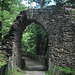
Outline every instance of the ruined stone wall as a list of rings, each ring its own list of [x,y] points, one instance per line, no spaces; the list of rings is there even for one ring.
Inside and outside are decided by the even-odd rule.
[[[75,35],[74,31],[75,27],[74,28],[75,24],[74,18],[71,22],[71,19],[72,17],[70,12],[64,11],[59,11],[54,13],[57,13],[55,14],[53,13],[51,20],[48,21],[52,21],[48,23],[51,25],[47,28],[49,37],[47,38],[49,39],[48,43],[49,55],[49,59],[52,63],[53,65],[65,67],[70,67],[71,69],[75,69],[75,63],[74,65],[75,61],[75,52],[74,47],[75,49],[74,44],[75,46],[74,41],[75,41],[74,38],[75,38],[74,35]],[[73,21],[73,24],[72,22]],[[50,24],[51,23],[53,24]]]
[[[75,24],[75,20],[73,20],[75,19],[71,20],[72,18],[72,14],[69,12],[67,12],[63,11],[65,12],[59,11],[55,16],[54,14],[52,15],[56,17],[53,18],[53,22],[54,22],[50,27],[48,31],[49,37],[48,45],[49,49],[49,54],[50,52],[49,57],[49,59],[52,63],[53,65],[65,67],[70,67],[71,69],[75,69],[75,63],[74,65],[75,61],[75,49],[74,51],[75,45],[74,43],[75,39],[74,41],[75,35],[74,37],[75,33],[74,34],[75,26],[74,28]]]
[[[34,20],[35,23],[35,20],[40,23],[40,26],[41,24],[47,33],[48,41],[49,58],[49,59],[53,65],[55,65],[63,67],[68,67],[72,69],[75,69],[75,63],[74,65],[75,61],[75,52],[74,47],[75,49],[75,42],[74,44],[75,40],[75,31],[74,33],[75,29],[75,10],[73,14],[72,15],[72,10],[68,10],[63,8],[59,10],[52,10],[51,8],[47,8],[45,9],[29,10],[27,11],[27,15],[28,19]]]
[[[9,56],[8,63],[1,67],[0,70],[0,75],[9,75],[13,72],[10,71],[13,71],[12,66],[12,58],[10,57]]]
[[[58,10],[54,10],[50,7],[51,8],[34,9],[25,10],[21,11],[19,15],[16,18],[16,19],[13,24],[10,30],[7,35],[6,35],[4,40],[8,40],[6,39],[10,40],[9,43],[10,41],[9,46],[11,42],[12,48],[12,58],[14,67],[19,66],[17,67],[21,67],[21,42],[22,34],[27,25],[28,25],[33,22],[34,22],[41,25],[45,30],[47,34],[48,40],[48,44],[49,58],[49,62],[50,60],[52,64],[56,66],[68,67],[72,69],[75,69],[75,49],[74,51],[75,47],[75,16],[73,12],[73,15],[71,9],[70,11],[67,9],[62,8]],[[14,39],[11,39],[12,37]],[[8,39],[9,37],[10,39]]]

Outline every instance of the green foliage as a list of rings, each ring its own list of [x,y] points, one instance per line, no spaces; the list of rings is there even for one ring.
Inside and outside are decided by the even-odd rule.
[[[0,21],[2,21],[2,36],[6,34],[9,30],[14,20],[19,13],[20,11],[25,9],[26,11],[27,7],[22,4],[21,5],[21,0],[6,0],[8,1],[4,1],[4,6],[2,6],[0,4],[0,11],[1,9],[0,14]],[[1,3],[2,5],[2,0],[0,1]],[[3,7],[3,9],[1,8]],[[9,4],[8,5],[8,3],[9,3]]]
[[[74,74],[75,75],[75,70],[71,70],[71,69],[67,67],[61,68],[63,67],[58,67],[59,69],[68,73]]]
[[[61,6],[65,5],[66,1],[64,0],[54,0],[56,1],[56,5],[57,7],[61,7]]]
[[[71,73],[71,74],[75,75],[75,70],[71,70],[71,69],[67,67],[61,68],[63,67],[56,67],[63,71],[67,73]],[[52,75],[49,70],[46,72],[46,75]]]
[[[21,10],[27,9],[27,7],[21,4],[21,0],[0,0],[0,21],[2,21],[2,29],[1,33],[2,31],[2,36],[4,36],[9,30],[14,20]],[[0,53],[0,67],[6,64],[7,64],[7,57],[6,59],[5,54]]]
[[[17,6],[20,5],[22,0],[0,0],[0,8],[1,6],[2,10],[6,10],[8,11],[12,8],[9,7],[14,4]]]
[[[5,75],[25,75],[25,71],[21,71],[20,69],[19,73],[17,70],[13,70],[12,72],[12,70],[8,73],[10,74],[6,73]]]
[[[61,7],[63,6],[75,8],[75,0],[53,0],[56,1],[56,6],[60,8]]]
[[[66,3],[67,6],[70,7],[75,8],[75,0],[67,0]]]
[[[5,65],[3,62],[0,62],[0,68]]]
[[[25,71],[23,71],[17,72],[16,69],[13,73],[12,71],[8,74],[11,75],[25,75]]]
[[[0,52],[0,68],[6,64],[7,64],[7,60],[8,61],[5,55],[5,53]]]
[[[38,4],[35,6],[37,9],[38,6],[42,7],[46,7],[51,1],[52,0],[27,0],[29,4],[33,3],[31,2],[36,2]],[[30,6],[30,7],[31,7],[32,6]],[[26,0],[25,0],[25,1],[26,1]]]
[[[50,71],[48,70],[46,73],[46,75],[51,75]]]
[[[30,25],[26,27],[26,29],[23,34],[22,43],[22,50],[25,52],[30,52],[36,54],[38,51],[38,54],[40,54],[44,55],[47,42],[46,32],[45,31],[40,25],[34,23],[30,24]],[[39,36],[39,37],[38,38],[38,36]]]

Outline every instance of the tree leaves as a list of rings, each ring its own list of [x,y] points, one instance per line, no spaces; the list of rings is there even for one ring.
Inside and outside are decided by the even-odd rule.
[[[26,30],[24,31],[24,33],[23,33],[23,38],[22,38],[22,49],[24,52],[30,52],[35,54],[38,54],[38,55],[40,54],[43,55],[45,51],[45,48],[46,48],[46,43],[47,43],[47,37],[46,37],[46,33],[45,30],[40,25],[33,23],[29,25],[26,27]],[[39,50],[38,50],[38,47],[39,47]],[[40,36],[40,37],[39,36]],[[38,37],[39,37],[39,38]]]
[[[48,4],[52,1],[50,0],[26,0],[24,1],[28,1],[29,5],[30,4],[33,2],[34,2],[38,5],[34,6],[37,8],[37,6],[44,7],[48,6]],[[32,6],[30,6],[30,7],[31,7]]]
[[[56,1],[56,6],[60,7],[63,6],[75,8],[75,0],[53,0]]]
[[[6,1],[4,0],[4,2],[2,2],[3,0],[0,0],[0,3],[3,4],[3,6],[2,5],[0,5],[0,9],[1,11],[0,11],[0,21],[2,21],[2,36],[5,35],[8,32],[14,20],[14,21],[17,15],[20,13],[20,11],[28,8],[24,6],[23,4],[21,4],[21,2],[20,2],[21,0],[6,0]],[[2,10],[2,7],[3,7],[3,10]],[[20,1],[18,2],[18,1]],[[3,4],[4,3],[4,4]]]

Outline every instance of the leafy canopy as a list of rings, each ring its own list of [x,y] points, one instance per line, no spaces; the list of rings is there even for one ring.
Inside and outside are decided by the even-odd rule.
[[[37,3],[35,7],[37,8],[38,7],[44,7],[48,5],[51,1],[52,0],[26,0],[24,1],[28,1],[29,5],[30,4],[33,2]],[[31,7],[31,6],[30,5],[30,7]]]
[[[22,49],[24,53],[28,52],[36,54],[40,55],[38,54],[44,55],[45,53],[46,48],[45,50],[47,42],[47,40],[46,33],[44,29],[39,25],[34,23],[33,23],[29,25],[28,25],[25,30],[23,34],[22,43]]]
[[[57,6],[59,7],[63,6],[75,8],[75,0],[53,0],[55,1]]]
[[[19,13],[20,11],[25,9],[26,11],[27,7],[22,4],[21,5],[21,0],[5,0],[7,1],[3,0],[0,0],[0,11],[1,9],[0,14],[0,21],[2,21],[2,36],[6,34],[9,30],[12,24],[16,17]]]

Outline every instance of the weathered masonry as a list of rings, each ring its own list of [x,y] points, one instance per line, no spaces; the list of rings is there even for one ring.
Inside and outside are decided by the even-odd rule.
[[[48,42],[49,59],[49,63],[53,63],[51,64],[64,67],[68,67],[72,69],[75,69],[75,14],[70,8],[70,10],[66,8],[62,8],[58,10],[54,10],[50,7],[46,7],[48,8],[34,9],[24,10],[20,12],[20,13],[16,18],[13,24],[12,25],[10,30],[4,38],[3,42],[3,46],[7,46],[3,48],[8,51],[7,52],[12,55],[12,68],[17,68],[15,67],[21,68],[21,51],[22,53],[21,48],[21,40],[23,32],[27,25],[32,24],[30,23],[34,22],[41,25],[45,30],[47,34]],[[50,67],[50,64],[49,65]]]

